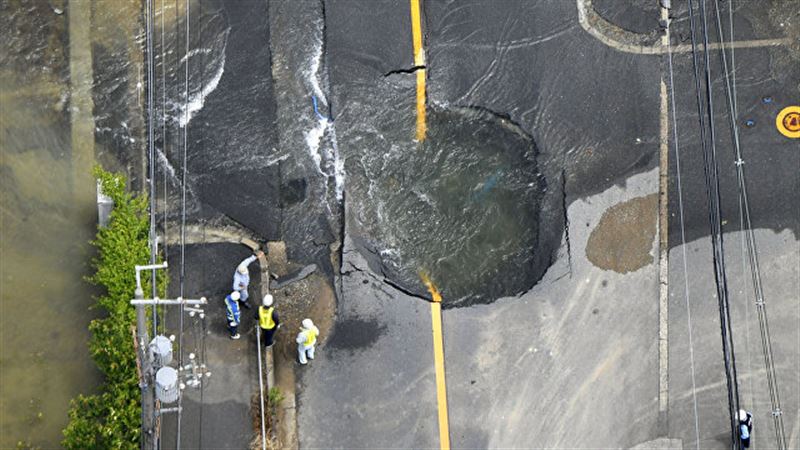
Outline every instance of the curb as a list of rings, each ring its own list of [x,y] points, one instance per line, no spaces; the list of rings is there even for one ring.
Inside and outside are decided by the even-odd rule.
[[[296,406],[294,389],[283,389],[280,393],[284,395],[283,406],[276,409],[276,426],[271,427],[269,433],[269,439],[274,440],[277,436],[277,440],[280,444],[280,448],[298,448],[297,435]],[[271,388],[276,386],[276,366],[272,347],[268,347],[264,353],[267,394]],[[261,273],[261,297],[270,293],[269,288],[270,281],[269,264],[266,253],[257,257]],[[294,386],[294,368],[290,367],[280,371],[279,377],[284,385]],[[240,242],[254,251],[263,250],[260,244],[248,238],[242,238]]]

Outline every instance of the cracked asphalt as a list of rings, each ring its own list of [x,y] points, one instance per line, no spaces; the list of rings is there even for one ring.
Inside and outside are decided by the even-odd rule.
[[[675,83],[690,301],[686,309],[675,159],[669,156],[666,249],[659,240],[660,83],[667,67],[665,56],[622,52],[583,30],[575,1],[422,1],[429,111],[478,111],[530,141],[541,190],[537,220],[533,266],[518,290],[459,304],[444,291],[443,329],[451,444],[459,448],[517,447],[558,448],[683,447],[726,448],[726,407],[707,241],[708,229],[689,53],[675,54]],[[408,3],[385,0],[327,0],[320,2],[202,2],[211,25],[206,31],[224,51],[222,77],[190,125],[194,146],[189,168],[193,191],[190,221],[232,225],[261,240],[285,240],[287,257],[299,265],[315,263],[336,291],[336,312],[330,333],[323,336],[314,362],[296,369],[298,437],[301,448],[437,448],[439,441],[431,320],[426,290],[409,267],[398,269],[380,224],[400,221],[381,201],[407,187],[417,173],[404,173],[403,157],[422,148],[415,140],[415,73]],[[796,143],[780,137],[769,122],[780,105],[798,101],[795,82],[800,76],[794,48],[754,48],[736,50],[740,111],[757,125],[742,130],[754,222],[769,282],[778,364],[790,443],[797,446],[799,356],[797,291],[800,161]],[[770,445],[769,410],[758,366],[758,333],[738,276],[730,284],[737,290],[735,324],[744,364],[740,370],[745,399],[758,424],[755,439],[758,448]],[[658,42],[658,12],[649,1],[615,2],[595,0],[597,14],[606,21],[604,32],[647,43]],[[208,439],[223,437],[226,427],[245,433],[246,394],[254,392],[252,363],[230,378],[236,385],[235,415],[223,404],[208,409]],[[737,40],[780,37],[780,6],[764,12],[746,2],[736,12]],[[721,170],[727,253],[737,259],[738,203],[731,164]],[[456,274],[491,290],[526,271],[503,270],[490,277],[457,267]],[[667,319],[659,318],[659,251],[669,251]],[[686,10],[673,9],[675,42],[686,43]],[[659,330],[668,324],[669,367],[659,360]],[[422,224],[395,226],[394,236],[412,243]],[[729,139],[720,131],[720,156],[731,162]],[[725,131],[724,97],[718,97],[717,128]],[[659,400],[660,378],[668,376],[668,405]],[[239,344],[229,358],[248,358],[249,344]],[[216,445],[243,446],[243,434]],[[692,313],[693,346],[688,346],[688,313]],[[691,388],[689,353],[693,354],[695,397]],[[214,291],[217,281],[201,279],[198,284]],[[715,60],[715,85],[721,85],[720,68]],[[177,168],[179,159],[174,153],[167,156]],[[322,110],[313,111],[312,94]]]
[[[659,242],[654,224],[658,214],[659,84],[667,64],[663,57],[623,53],[595,39],[579,27],[574,2],[462,2],[457,6],[428,0],[423,4],[429,102],[439,107],[474,105],[505,114],[534,138],[551,198],[550,209],[560,241],[542,281],[521,296],[502,298],[490,304],[444,310],[443,317],[451,443],[454,448],[536,447],[541,448],[725,448],[729,446],[718,320],[711,282],[702,170],[695,147],[697,131],[687,54],[675,55],[677,114],[682,167],[685,229],[691,251],[689,261],[694,364],[699,426],[695,434],[691,394],[684,290],[673,139],[669,137],[668,369],[659,366]],[[376,258],[376,249],[363,243],[362,193],[346,191],[345,236],[341,288],[334,333],[313,364],[303,370],[298,387],[300,445],[305,448],[434,448],[438,444],[429,314],[419,299],[392,287]],[[764,180],[768,171],[778,172],[769,185],[753,181],[750,190],[754,221],[763,253],[779,262],[768,266],[777,323],[774,332],[790,447],[797,444],[798,392],[795,384],[799,356],[797,291],[798,155],[796,143],[781,138],[767,120],[779,106],[757,104],[765,94],[786,105],[798,97],[790,88],[799,68],[787,69],[783,61],[796,57],[783,48],[753,48],[736,52],[741,104],[747,115],[762,117],[757,128],[742,130],[743,148],[769,151],[769,157],[751,156],[753,180]],[[341,105],[338,120],[340,147],[348,149],[348,177],[360,177],[362,155],[391,143],[413,150],[413,87],[410,27],[406,6],[394,3],[370,9],[355,1],[330,1],[325,4],[333,103]],[[739,368],[745,406],[754,411],[761,429],[754,438],[757,448],[773,446],[769,405],[766,401],[754,313],[745,316],[747,298],[740,286],[734,320],[740,361],[753,363]],[[617,2],[597,2],[599,15],[637,33],[658,30],[658,11],[642,1],[621,7]],[[737,40],[773,38],[783,33],[748,4],[737,10]],[[724,165],[723,181],[726,245],[738,246],[736,191],[730,165]],[[677,40],[685,39],[686,10],[673,10]],[[666,412],[659,403],[659,376],[669,377]],[[603,213],[636,214],[636,218],[607,220]],[[725,131],[727,117],[720,105],[717,128]],[[607,264],[598,261],[615,251],[620,256]],[[387,103],[395,105],[392,116],[381,115]],[[720,148],[729,151],[728,138],[721,134]],[[732,275],[731,287],[742,281],[743,275]],[[639,205],[628,213],[620,206]]]

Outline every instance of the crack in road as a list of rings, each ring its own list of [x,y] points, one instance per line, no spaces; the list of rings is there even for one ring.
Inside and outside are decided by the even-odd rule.
[[[412,74],[420,70],[426,69],[426,65],[415,65],[409,68],[396,69],[387,72],[382,76],[387,77],[392,75],[403,74]]]

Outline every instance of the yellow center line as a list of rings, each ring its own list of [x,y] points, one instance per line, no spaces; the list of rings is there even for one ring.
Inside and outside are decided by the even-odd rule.
[[[416,72],[416,109],[417,113],[416,128],[416,140],[420,142],[425,141],[427,127],[426,122],[426,68],[419,68]],[[425,67],[425,56],[422,39],[422,33],[420,15],[420,0],[410,0],[413,48],[414,54],[414,65],[417,67]]]
[[[433,339],[434,359],[437,395],[440,447],[443,450],[449,450],[450,446],[446,383],[444,360],[444,355],[441,312],[441,295],[426,274],[422,273],[421,277],[432,296],[431,309],[431,318]]]

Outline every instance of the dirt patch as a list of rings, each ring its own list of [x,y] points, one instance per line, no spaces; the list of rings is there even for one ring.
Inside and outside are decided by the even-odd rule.
[[[625,273],[637,270],[654,261],[651,252],[656,231],[657,209],[657,193],[642,197],[638,197],[611,207],[604,212],[598,224],[591,233],[586,248],[586,255],[590,262],[600,268],[621,273]]]

